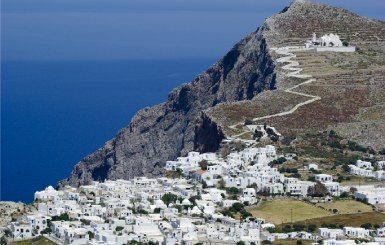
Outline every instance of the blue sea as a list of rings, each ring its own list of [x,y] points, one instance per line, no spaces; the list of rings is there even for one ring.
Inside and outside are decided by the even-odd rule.
[[[119,61],[61,61],[51,62],[21,61],[3,62],[2,67],[2,140],[2,200],[13,200],[32,201],[34,191],[41,189],[48,185],[56,185],[57,181],[67,177],[76,162],[102,145],[107,140],[113,137],[118,130],[128,124],[130,119],[137,110],[166,100],[168,92],[182,82],[189,81],[211,64],[214,60],[204,59],[200,60],[168,60],[146,61],[141,60]]]

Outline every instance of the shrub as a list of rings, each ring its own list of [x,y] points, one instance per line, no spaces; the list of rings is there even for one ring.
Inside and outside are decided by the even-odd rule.
[[[309,181],[315,182],[315,176],[309,176],[308,178],[308,182]]]
[[[350,170],[350,166],[349,168],[348,164],[344,164],[342,167],[343,171],[345,172],[349,172]]]
[[[349,193],[347,192],[343,192],[342,194],[341,192],[340,198],[348,198],[349,197]]]
[[[90,225],[91,221],[90,223],[90,220],[82,219],[80,220],[83,225]]]
[[[148,214],[148,212],[146,210],[140,209],[138,213],[143,214]]]
[[[263,135],[264,134],[260,131],[256,130],[255,131],[253,135],[253,139],[260,139]]]
[[[40,232],[42,235],[45,234],[50,234],[52,231],[50,227],[48,227],[46,228]]]
[[[233,213],[228,210],[222,210],[221,212],[224,216],[228,216],[229,217],[234,218],[234,215],[232,214]]]
[[[362,224],[361,227],[366,229],[370,229],[374,226],[370,223],[364,223],[366,224]]]
[[[245,210],[243,210],[240,212],[242,219],[245,219],[252,216],[253,215]]]
[[[283,232],[285,233],[292,232],[293,231],[292,226],[287,224],[288,225],[285,225],[282,229]]]
[[[315,187],[311,187],[309,191],[311,195],[311,196],[316,197],[323,197],[327,195],[328,193],[328,191],[325,185],[320,182],[318,182],[313,186]]]
[[[301,224],[294,224],[293,227],[294,231],[301,231],[305,229],[305,225]]]
[[[315,224],[309,224],[307,229],[309,233],[310,231],[312,233],[316,231],[317,227]]]
[[[367,152],[367,148],[364,147],[360,145],[356,142],[352,141],[349,141],[348,144],[349,149],[353,151],[358,151],[366,153]]]
[[[117,231],[118,232],[123,230],[125,228],[121,226],[117,226],[115,229],[115,231]]]
[[[227,189],[227,193],[230,194],[236,195],[239,194],[239,189],[235,187],[232,187]]]
[[[52,221],[70,221],[70,219],[68,213],[64,213],[59,216],[53,216],[51,220]]]
[[[241,203],[234,203],[230,209],[229,209],[230,211],[235,213],[238,212],[242,211],[244,209],[244,205]]]
[[[253,123],[253,121],[251,119],[247,118],[246,120],[245,118],[244,124],[245,126],[250,125],[254,124]]]

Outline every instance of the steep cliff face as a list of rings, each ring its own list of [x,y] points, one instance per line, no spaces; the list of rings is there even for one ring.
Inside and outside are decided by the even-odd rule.
[[[127,179],[140,175],[155,176],[161,174],[165,161],[173,159],[195,149],[203,151],[209,151],[217,149],[220,142],[224,136],[219,127],[201,112],[222,102],[230,102],[244,100],[249,100],[262,91],[274,88],[275,84],[275,65],[270,55],[268,46],[264,37],[265,27],[262,27],[239,42],[219,61],[202,74],[189,83],[181,85],[170,93],[166,102],[149,108],[142,109],[135,115],[130,124],[119,132],[114,139],[107,142],[103,147],[83,159],[76,165],[69,178],[60,182],[59,186],[70,184],[74,186],[87,183],[93,180],[115,179],[120,178]]]

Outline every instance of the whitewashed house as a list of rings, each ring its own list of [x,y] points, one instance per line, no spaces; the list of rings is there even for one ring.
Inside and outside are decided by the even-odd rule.
[[[342,229],[338,229],[322,228],[318,228],[318,233],[317,233],[320,237],[328,239],[336,239],[343,236],[344,235],[344,231]]]
[[[285,178],[284,182],[285,186],[285,192],[291,194],[289,195],[298,196],[307,196],[308,192],[310,187],[314,186],[316,184],[314,182],[306,181],[301,181],[296,178],[288,177],[289,178]]]
[[[360,168],[372,170],[374,169],[371,162],[359,160],[358,161],[357,159],[356,166]]]
[[[357,227],[344,227],[343,229],[344,235],[348,236],[346,237],[359,238],[364,238],[369,237],[369,230],[363,229],[365,228]]]
[[[376,165],[379,170],[385,170],[385,161],[380,161],[376,162]]]
[[[28,222],[21,221],[19,222],[11,222],[9,228],[12,234],[12,238],[18,240],[31,238],[33,233],[33,229],[31,224]]]
[[[33,215],[28,215],[26,216],[27,220],[31,225],[33,229],[34,230],[35,230],[37,234],[40,234],[40,232],[48,227],[48,220],[51,220],[51,217],[46,216],[39,214],[35,214]]]
[[[340,183],[336,182],[325,182],[327,183],[323,183],[327,189],[330,195],[335,196],[340,196],[341,194],[341,192]]]
[[[356,186],[354,187],[358,190],[354,193],[355,198],[361,200],[363,200],[373,205],[381,204],[385,204],[385,187],[370,185],[366,185],[368,186]]]
[[[315,176],[315,180],[320,182],[322,183],[331,182],[333,181],[333,177],[331,175],[327,174],[316,174]]]

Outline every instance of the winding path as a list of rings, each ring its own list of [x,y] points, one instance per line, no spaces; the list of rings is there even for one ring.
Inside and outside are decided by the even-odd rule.
[[[311,76],[313,75],[305,74],[301,74],[302,70],[299,66],[299,62],[291,59],[297,58],[295,54],[290,52],[291,50],[296,51],[304,50],[300,47],[283,47],[281,48],[273,49],[276,53],[280,55],[285,55],[277,60],[278,63],[289,63],[281,68],[284,70],[289,71],[285,76],[288,77],[292,77],[302,79],[307,79],[306,81],[284,90],[284,92],[302,96],[309,98],[309,100],[299,103],[289,110],[284,112],[269,115],[255,118],[251,119],[254,122],[275,117],[284,116],[288,115],[293,113],[301,107],[312,103],[316,101],[321,99],[321,97],[309,94],[293,91],[297,88],[303,85],[309,84],[317,80]],[[236,129],[237,125],[238,126],[243,124],[241,123],[234,125],[230,126],[231,129]],[[246,132],[241,133],[233,136],[230,138],[236,138],[240,136]]]

